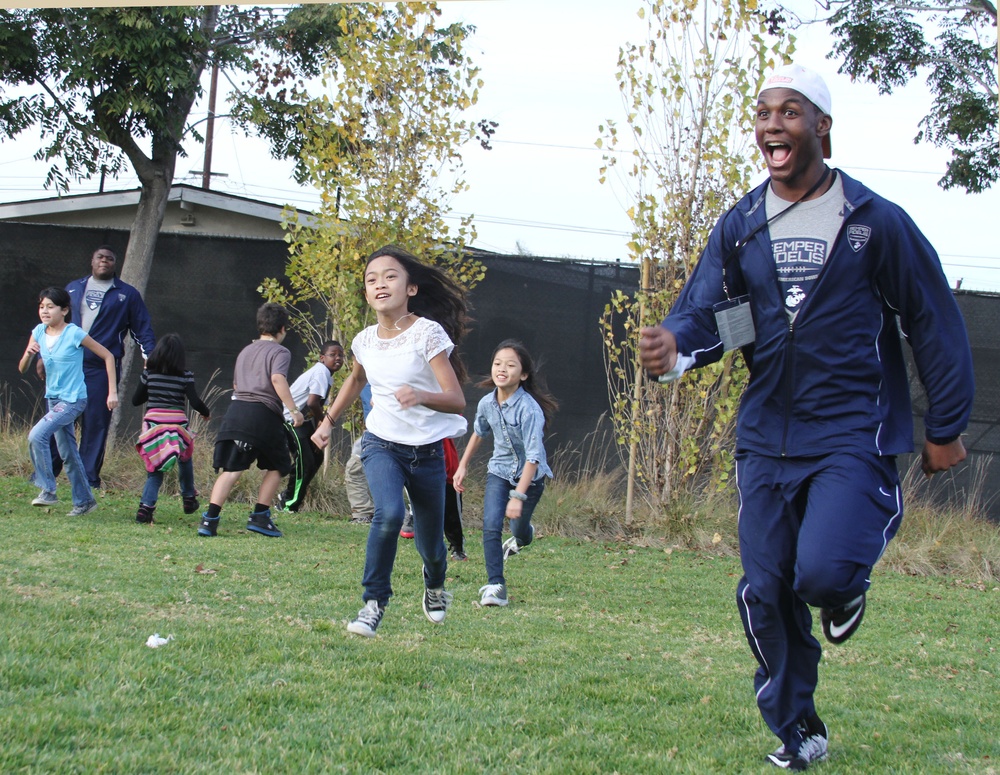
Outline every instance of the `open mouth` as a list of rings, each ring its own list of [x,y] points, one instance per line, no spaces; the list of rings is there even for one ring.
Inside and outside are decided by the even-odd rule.
[[[771,163],[777,165],[784,163],[790,155],[791,149],[789,145],[782,142],[770,142],[765,144],[766,153]]]

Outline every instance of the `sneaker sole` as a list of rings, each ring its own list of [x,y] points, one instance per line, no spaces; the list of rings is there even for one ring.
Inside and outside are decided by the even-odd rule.
[[[483,599],[480,604],[484,607],[490,606],[499,607],[507,606],[509,603],[508,599],[491,598]]]
[[[371,629],[365,625],[358,623],[352,622],[347,625],[347,632],[369,638],[376,636],[376,631]]]
[[[246,530],[250,532],[254,532],[268,537],[279,538],[283,536],[282,531],[272,531],[256,526],[247,526]]]
[[[429,611],[426,605],[426,600],[422,604],[422,608],[426,618],[431,622],[435,624],[442,624],[446,616],[446,611]],[[437,615],[440,615],[440,618],[433,618]]]

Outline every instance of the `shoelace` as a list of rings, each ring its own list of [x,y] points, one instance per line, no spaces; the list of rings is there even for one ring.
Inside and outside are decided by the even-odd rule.
[[[381,613],[374,601],[370,601],[365,607],[361,609],[356,620],[366,625],[373,628],[377,625],[381,617]]]
[[[800,745],[798,756],[808,762],[812,762],[826,752],[826,739],[819,733],[805,736]]]
[[[483,596],[499,597],[503,588],[503,584],[487,584],[480,588],[479,592],[482,598]]]
[[[443,589],[427,589],[428,610],[446,610],[448,606],[453,598],[453,594]]]

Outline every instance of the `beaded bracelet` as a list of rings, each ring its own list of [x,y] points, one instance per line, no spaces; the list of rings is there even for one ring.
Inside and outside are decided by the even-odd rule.
[[[509,498],[521,501],[527,501],[527,495],[513,489],[509,490]]]

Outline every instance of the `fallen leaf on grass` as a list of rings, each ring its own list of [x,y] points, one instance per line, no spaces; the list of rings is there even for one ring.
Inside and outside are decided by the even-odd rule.
[[[195,573],[204,575],[215,574],[217,570],[213,569],[204,567],[203,564],[198,564],[195,569]]]

